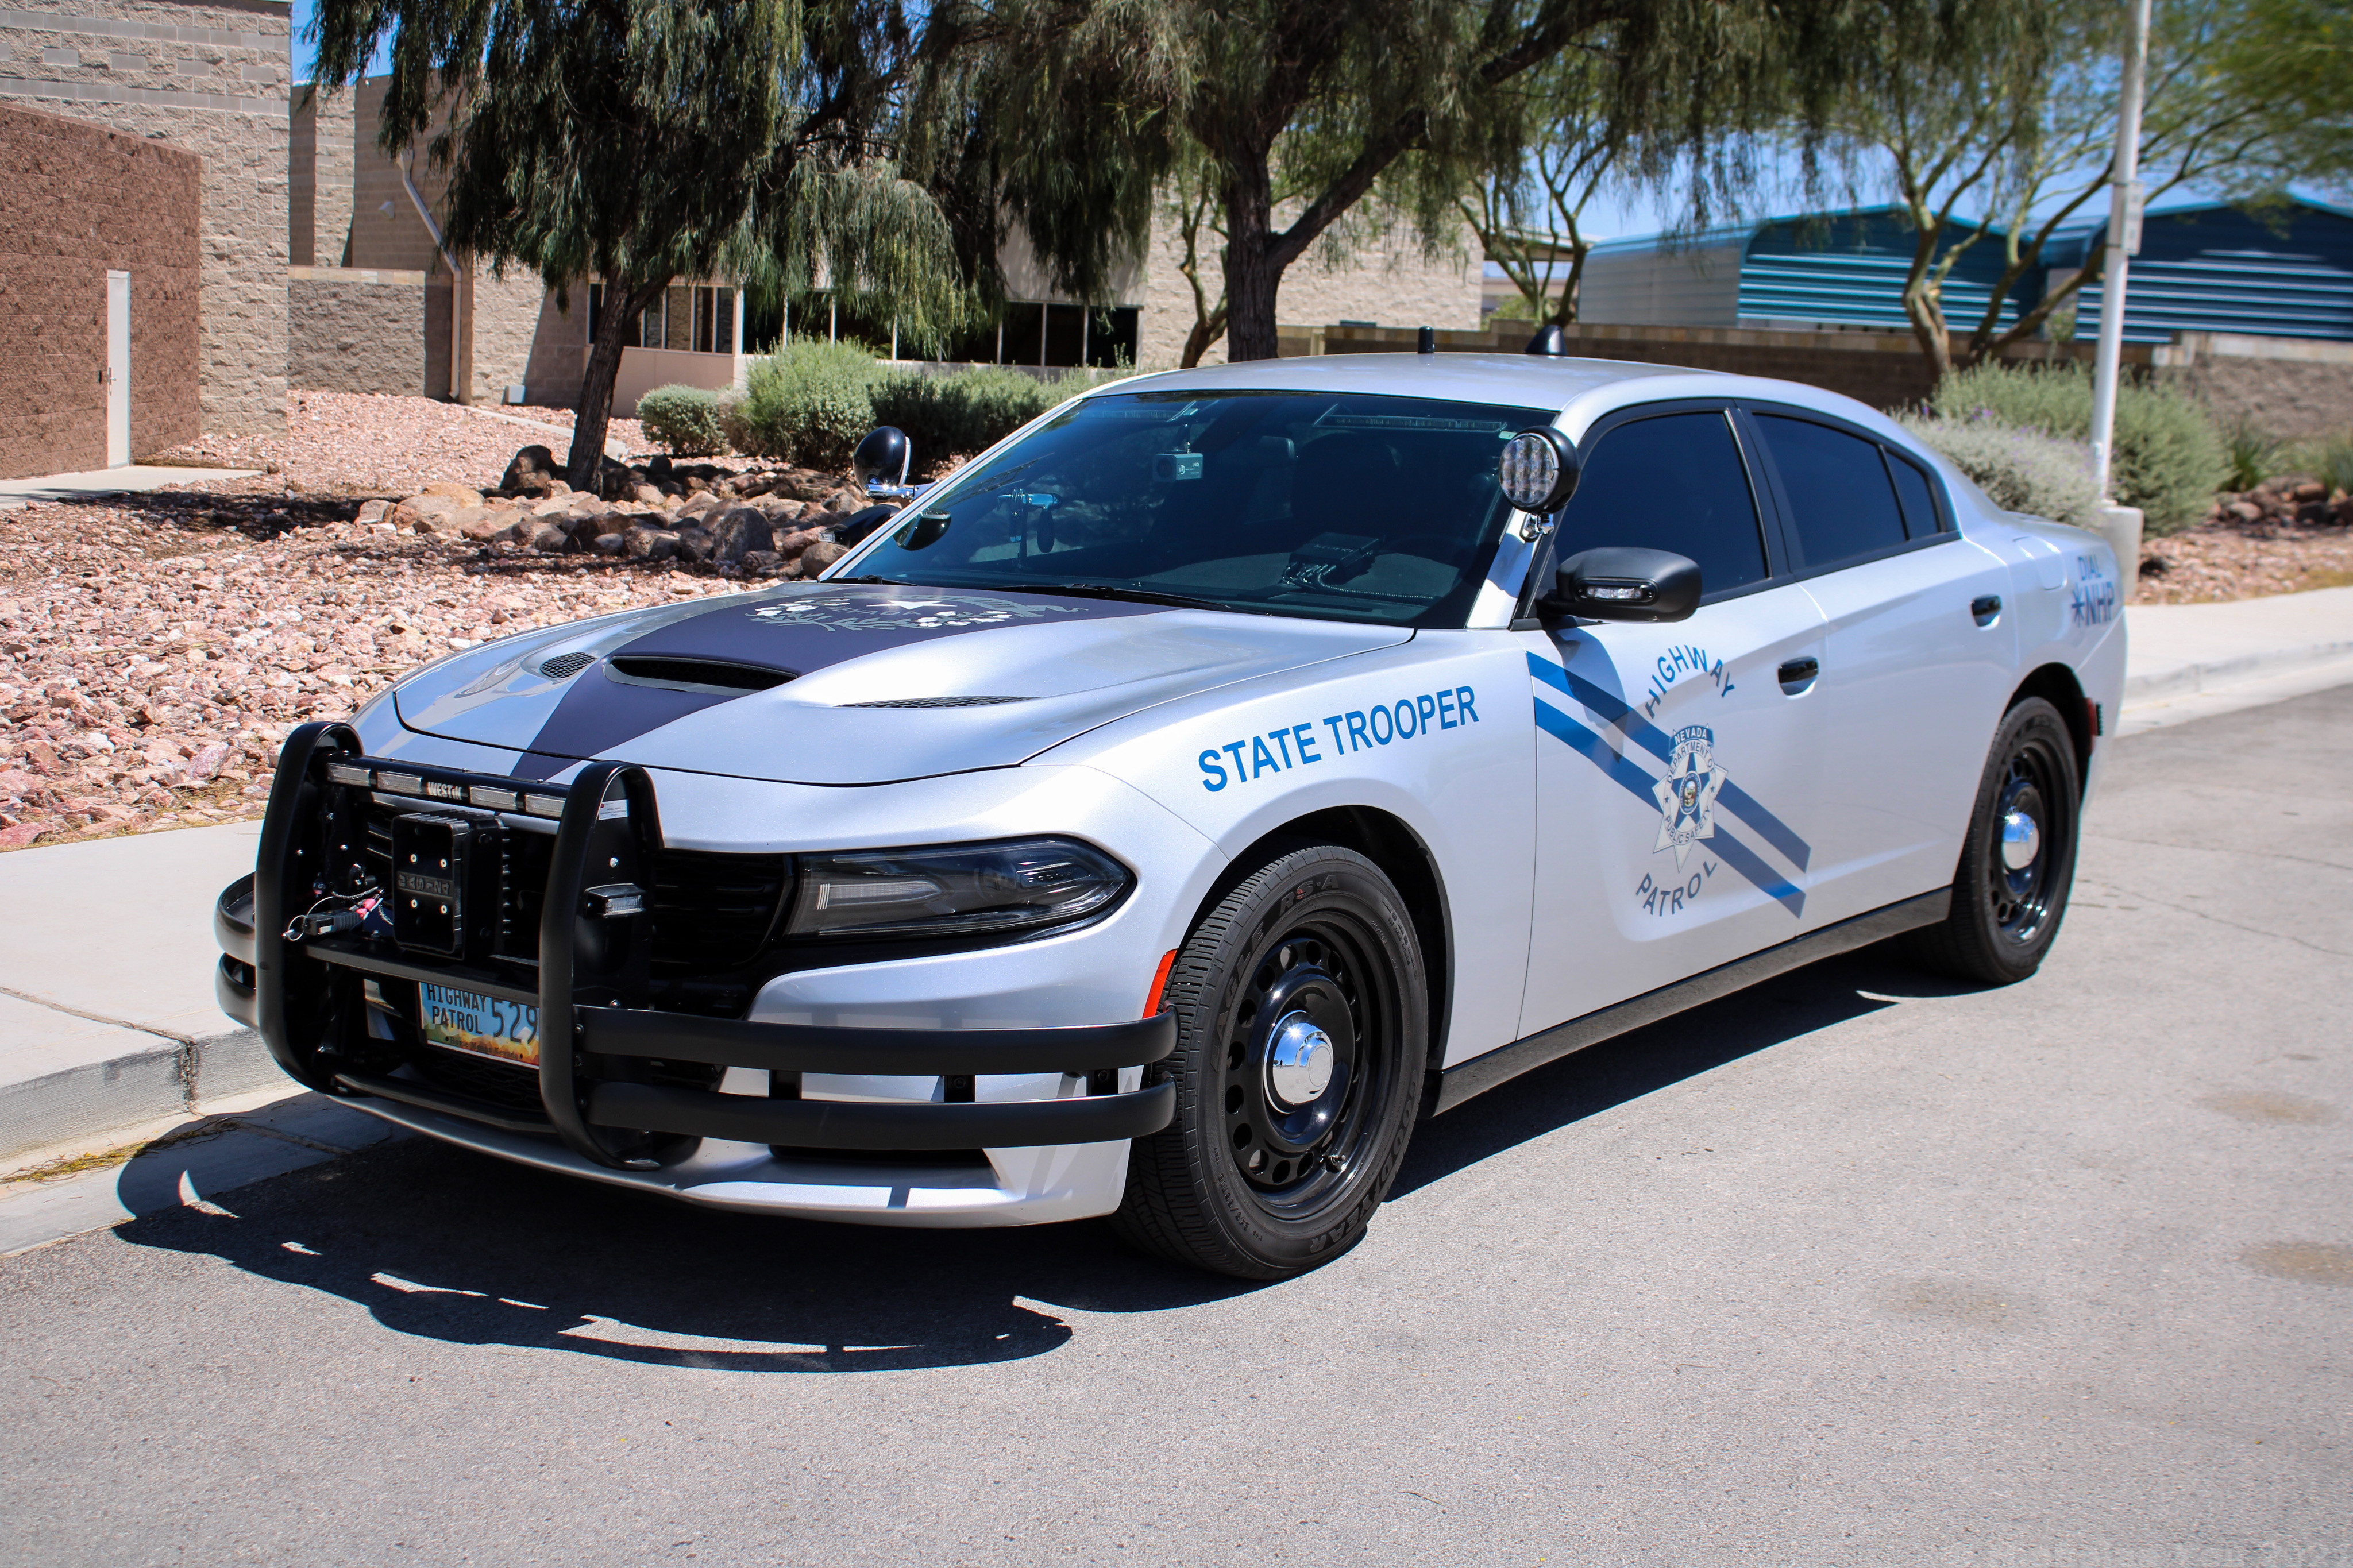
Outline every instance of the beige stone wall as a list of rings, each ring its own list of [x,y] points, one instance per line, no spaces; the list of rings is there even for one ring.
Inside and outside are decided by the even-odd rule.
[[[353,90],[354,147],[350,245],[347,265],[368,268],[430,271],[441,267],[433,240],[405,189],[400,163],[379,149],[375,140],[387,78],[361,80]],[[438,211],[448,181],[420,152],[411,166],[417,188],[428,206]]]
[[[207,432],[248,433],[283,429],[286,389],[290,45],[289,6],[276,0],[17,0],[0,15],[0,99],[34,110],[89,121],[192,153],[202,158],[200,405]]]
[[[323,90],[308,82],[292,89],[290,131],[290,264],[298,267],[342,268],[350,245],[354,153],[353,95],[348,90]]]
[[[425,273],[292,267],[289,270],[289,381],[295,389],[417,395],[426,394]]]
[[[1476,246],[1466,232],[1446,253],[1432,260],[1409,232],[1363,235],[1353,246],[1322,238],[1285,272],[1277,298],[1277,316],[1282,324],[1327,325],[1345,321],[1370,321],[1378,326],[1475,330],[1481,322],[1482,274]],[[1179,269],[1183,245],[1173,222],[1156,221],[1139,287],[1139,363],[1145,367],[1173,367],[1197,318],[1191,288]],[[1213,305],[1221,285],[1216,271],[1216,237],[1202,235],[1204,280]],[[1206,363],[1223,363],[1223,341],[1206,356]]]
[[[2225,427],[2242,421],[2272,439],[2296,440],[2343,435],[2353,428],[2353,343],[2206,333],[2181,333],[2173,343],[2155,350],[2154,381],[2180,388],[2201,399]]]

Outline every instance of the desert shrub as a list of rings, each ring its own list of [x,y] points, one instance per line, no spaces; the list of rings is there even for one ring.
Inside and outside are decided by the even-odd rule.
[[[2223,434],[2225,461],[2228,471],[2227,488],[2239,491],[2251,491],[2278,472],[2284,444],[2265,435],[2249,420],[2242,417],[2232,423]]]
[[[833,472],[845,470],[855,444],[876,423],[871,392],[889,376],[871,353],[852,343],[795,342],[750,363],[743,393],[727,403],[723,411],[729,437],[738,450]]]
[[[981,366],[941,377],[903,371],[875,390],[874,407],[877,423],[896,426],[909,435],[919,468],[946,456],[976,454],[1106,377],[1075,373],[1049,383],[1009,366]]]
[[[2084,527],[2094,527],[2099,498],[2092,479],[2088,447],[2011,425],[1989,416],[1953,419],[1933,414],[1905,414],[1898,423],[1969,477],[2000,507]]]
[[[2118,390],[2112,458],[2112,487],[2118,501],[2143,510],[2151,534],[2173,532],[2205,517],[2217,490],[2230,477],[2223,438],[2205,407],[2183,393],[2125,382]],[[2071,364],[2027,368],[1989,362],[1945,378],[1931,399],[1930,411],[1952,421],[1984,416],[2002,423],[2078,442],[2089,440],[2093,382],[2088,367]]]
[[[2341,435],[2309,443],[2295,454],[2294,468],[2316,479],[2331,493],[2342,492],[2353,495],[2353,435]]]
[[[724,451],[728,444],[721,416],[720,398],[710,390],[671,384],[645,394],[638,402],[636,416],[649,438],[676,456],[707,457]]]

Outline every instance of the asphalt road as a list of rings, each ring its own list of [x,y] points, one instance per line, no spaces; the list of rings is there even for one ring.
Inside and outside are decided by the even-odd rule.
[[[2271,1565],[2353,1563],[2347,1331],[2353,1326],[2347,1004],[2353,996],[2353,686],[2117,742],[2063,938],[2039,978],[2003,992],[1956,990],[1870,954],[1806,971],[1539,1072],[1422,1129],[1401,1183],[1363,1247],[1304,1279],[1250,1289],[1130,1258],[1093,1223],[1020,1233],[886,1233],[715,1215],[538,1175],[415,1140],[0,1263],[0,1562],[42,1563],[1345,1563]]]

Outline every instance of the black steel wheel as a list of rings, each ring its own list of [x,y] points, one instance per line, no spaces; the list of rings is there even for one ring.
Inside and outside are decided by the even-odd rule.
[[[2057,709],[2042,699],[2023,700],[2007,713],[1995,739],[1955,877],[1952,910],[1944,922],[1913,934],[1911,950],[1927,966],[1968,979],[2003,985],[2034,973],[2054,939],[2065,909],[2076,858],[2081,789],[2073,740]]]
[[[1326,844],[1287,852],[1244,879],[1205,916],[1177,956],[1163,996],[1179,1016],[1178,1047],[1155,1071],[1177,1083],[1177,1112],[1167,1130],[1134,1142],[1116,1229],[1135,1246],[1219,1273],[1254,1279],[1282,1279],[1321,1264],[1359,1240],[1401,1164],[1419,1096],[1430,1037],[1425,965],[1403,898],[1376,865],[1355,852]]]

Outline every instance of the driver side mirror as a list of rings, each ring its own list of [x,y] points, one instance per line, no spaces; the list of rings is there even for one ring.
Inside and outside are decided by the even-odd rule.
[[[1537,607],[1546,614],[1614,621],[1665,623],[1687,619],[1696,607],[1703,590],[1700,568],[1691,559],[1661,550],[1630,547],[1607,547],[1586,550],[1562,562],[1558,568],[1553,591]]]

